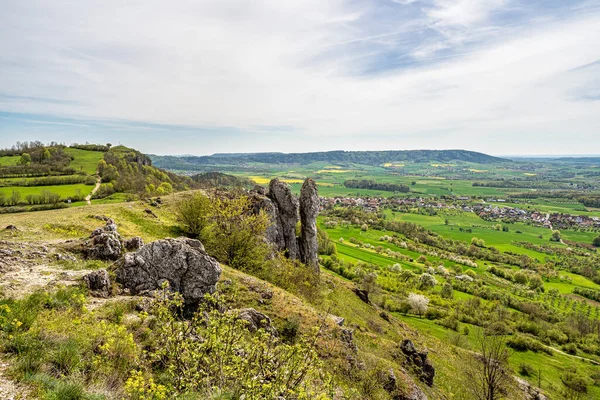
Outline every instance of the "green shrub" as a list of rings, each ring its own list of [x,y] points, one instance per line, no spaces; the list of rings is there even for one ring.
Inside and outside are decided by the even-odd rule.
[[[519,374],[529,377],[534,376],[536,372],[534,368],[530,365],[525,363],[521,363],[519,366]]]

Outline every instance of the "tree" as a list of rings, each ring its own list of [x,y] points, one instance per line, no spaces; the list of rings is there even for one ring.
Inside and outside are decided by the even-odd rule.
[[[441,293],[440,294],[442,298],[451,299],[453,298],[453,288],[451,284],[447,282],[442,287]]]
[[[595,238],[592,242],[593,245],[597,247],[600,247],[600,236],[599,236]]]
[[[408,297],[408,303],[412,311],[417,314],[421,317],[421,316],[427,312],[428,307],[429,299],[423,295],[414,293],[410,293]]]
[[[550,240],[550,241],[559,242],[561,241],[561,235],[560,231],[557,230],[553,230],[552,233]]]
[[[368,231],[368,226],[367,224],[363,224],[361,227],[361,231],[365,231],[364,232]]]
[[[510,354],[501,335],[489,335],[484,329],[479,329],[475,336],[475,346],[474,351],[478,352],[467,357],[464,367],[464,379],[465,387],[471,395],[471,398],[478,400],[496,400],[508,397],[510,388],[514,383],[510,372],[508,363]]]
[[[177,220],[181,225],[185,233],[197,237],[199,237],[203,230],[206,226],[211,208],[211,203],[209,198],[201,193],[197,192],[190,197],[183,199],[176,205],[175,212]]]
[[[270,247],[264,240],[266,230],[270,223],[269,217],[263,212],[253,214],[251,200],[245,196],[234,198],[220,198],[216,196],[210,199],[212,204],[206,225],[201,232],[200,237],[206,248],[208,253],[222,262],[234,268],[250,272],[256,272],[263,266],[266,258],[271,251]]]
[[[370,272],[363,277],[361,281],[361,288],[365,291],[366,291],[368,296],[369,295],[375,293],[377,286],[376,282],[377,278],[377,274],[373,272]]]
[[[325,255],[331,255],[337,253],[335,242],[330,239],[326,231],[317,226],[317,236],[318,250],[318,254]]]
[[[31,162],[31,158],[30,154],[26,153],[23,153],[19,161],[19,164],[22,165],[29,165]]]
[[[434,276],[428,273],[423,273],[419,278],[419,288],[422,290],[427,290],[434,287],[437,283],[437,282]]]
[[[564,386],[563,393],[565,399],[570,400],[578,400],[586,398],[587,392],[587,383],[584,378],[573,373],[567,373],[560,378]]]

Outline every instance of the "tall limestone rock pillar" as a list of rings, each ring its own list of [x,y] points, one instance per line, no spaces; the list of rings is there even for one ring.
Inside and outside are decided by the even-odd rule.
[[[281,182],[276,178],[270,181],[268,196],[274,204],[278,212],[278,220],[277,227],[281,236],[282,234],[288,258],[293,259],[300,259],[300,253],[296,237],[296,224],[298,220],[298,201],[291,191],[288,185],[284,182]]]
[[[301,237],[299,238],[300,256],[302,262],[319,272],[317,232],[317,225],[316,220],[320,207],[320,203],[316,184],[313,179],[308,178],[304,183],[301,189],[299,202],[300,209],[301,231]]]

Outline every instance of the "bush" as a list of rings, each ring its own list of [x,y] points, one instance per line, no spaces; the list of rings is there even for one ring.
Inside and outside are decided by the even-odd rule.
[[[546,353],[552,356],[552,351],[537,341],[522,335],[516,335],[508,339],[507,343],[506,343],[508,347],[512,348],[517,351],[522,352],[529,350],[536,353],[541,351]]]
[[[534,376],[536,372],[534,368],[530,365],[525,363],[521,363],[519,366],[519,374],[521,374],[523,376],[529,377]]]
[[[260,329],[251,335],[246,329],[247,322],[239,319],[234,312],[222,313],[218,309],[208,307],[216,301],[209,297],[191,320],[181,321],[174,316],[183,308],[183,301],[179,295],[168,296],[166,286],[164,294],[154,307],[156,341],[147,353],[151,362],[159,362],[164,368],[164,384],[173,388],[174,395],[188,393],[225,392],[230,393],[232,398],[295,398],[301,393],[309,396],[325,391],[323,384],[330,379],[320,373],[321,363],[316,352],[315,345],[319,332],[299,338],[296,344],[284,344],[277,337]],[[196,340],[199,335],[204,340]]]
[[[574,355],[578,354],[577,353],[577,346],[573,343],[569,343],[567,344],[562,346],[562,350],[569,354]]]
[[[207,226],[207,221],[211,208],[210,198],[198,192],[191,196],[180,201],[175,208],[176,217],[182,228],[187,234],[197,237],[199,237],[203,229]]]

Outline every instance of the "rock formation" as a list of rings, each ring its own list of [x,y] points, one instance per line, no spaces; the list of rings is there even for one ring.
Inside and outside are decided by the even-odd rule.
[[[298,214],[298,201],[291,191],[289,187],[285,182],[281,182],[277,178],[270,181],[269,188],[268,197],[273,203],[277,210],[277,220],[278,236],[276,244],[282,239],[284,243],[284,247],[290,259],[299,259],[299,251],[296,236],[296,225],[299,219]]]
[[[105,269],[101,269],[90,273],[83,276],[83,281],[86,286],[90,289],[91,294],[97,297],[103,297],[105,298],[109,296],[111,292],[111,285],[110,278],[108,273]]]
[[[216,285],[221,273],[221,269],[219,263],[205,252],[201,241],[185,238],[159,240],[146,245],[135,252],[126,254],[115,264],[117,281],[130,290],[132,294],[159,289],[164,282],[168,281],[171,289],[180,293],[188,305],[196,304],[208,293],[215,293]]]
[[[121,256],[123,249],[121,236],[117,231],[117,226],[113,220],[109,219],[104,227],[95,229],[92,233],[89,240],[87,240],[84,244],[83,252],[87,258],[103,260],[116,260]]]
[[[425,351],[417,351],[411,340],[405,339],[400,346],[400,348],[406,357],[408,363],[419,376],[420,380],[429,386],[433,385],[435,370],[428,358],[428,353]]]
[[[273,326],[270,318],[266,315],[258,311],[253,308],[246,308],[237,310],[238,318],[248,322],[247,326],[250,331],[254,332],[259,329],[263,329],[268,332],[275,336],[278,336],[277,330]]]
[[[299,202],[300,206],[301,236],[299,241],[301,261],[319,272],[318,255],[317,230],[316,220],[320,206],[316,182],[309,178],[304,183],[301,189]]]
[[[299,201],[294,195],[286,183],[274,178],[270,183],[268,192],[261,188],[255,189],[252,197],[254,212],[264,211],[272,221],[265,234],[267,241],[272,244],[276,251],[282,251],[291,259],[298,259],[318,271],[318,250],[316,218],[320,207],[316,183],[311,179],[307,179],[302,187]],[[296,237],[296,224],[301,221],[301,237]]]

